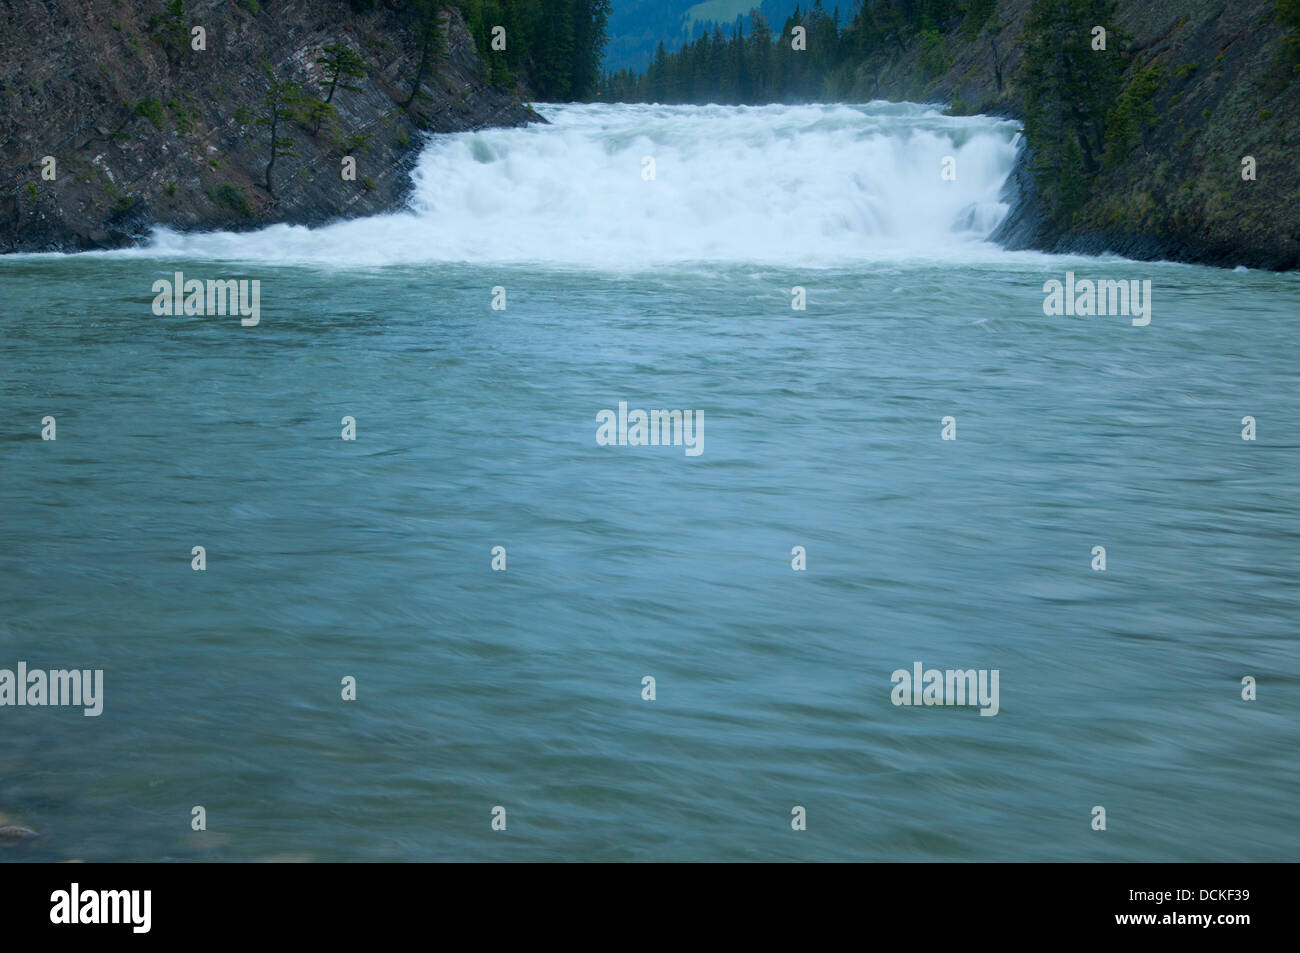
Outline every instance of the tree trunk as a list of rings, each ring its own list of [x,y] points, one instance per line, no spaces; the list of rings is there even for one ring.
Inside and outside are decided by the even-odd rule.
[[[270,128],[270,142],[271,150],[270,159],[266,168],[266,188],[271,197],[275,198],[272,186],[272,172],[275,162],[277,150],[277,136],[279,113],[278,101],[274,108]]]
[[[437,28],[437,12],[430,19],[422,37],[422,46],[421,57],[410,95],[402,106],[409,109],[420,89],[427,66],[433,36]]]

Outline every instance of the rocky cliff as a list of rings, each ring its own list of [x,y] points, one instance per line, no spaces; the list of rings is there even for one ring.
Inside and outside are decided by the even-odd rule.
[[[993,238],[1008,247],[1091,253],[1110,251],[1141,260],[1168,259],[1222,265],[1285,269],[1300,266],[1300,163],[1295,159],[1300,132],[1300,78],[1287,51],[1273,0],[1129,0],[1120,2],[1113,38],[1128,61],[1126,80],[1130,101],[1145,105],[1134,146],[1087,184],[1087,199],[1067,223],[1045,217],[1023,160],[1009,184],[1013,211]],[[889,57],[869,61],[858,68],[856,95],[863,98],[943,100],[962,110],[1021,115],[1025,93],[1016,82],[1030,0],[1000,0],[976,36],[946,35],[939,43],[916,41]],[[1243,178],[1243,159],[1253,158],[1255,179]]]
[[[443,13],[432,45],[409,15],[385,3],[362,15],[343,0],[98,0],[0,0],[6,27],[0,33],[0,252],[93,249],[129,244],[157,224],[186,229],[242,229],[280,222],[310,224],[390,210],[402,204],[422,134],[541,121],[514,90],[492,85],[464,22],[454,8]],[[320,62],[325,47],[346,48],[359,76],[342,75],[330,94],[331,70]]]

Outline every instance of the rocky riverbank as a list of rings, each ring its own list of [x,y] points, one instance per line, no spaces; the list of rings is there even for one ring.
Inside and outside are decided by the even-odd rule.
[[[409,12],[381,3],[371,12],[357,14],[346,0],[280,0],[260,6],[257,0],[172,0],[61,0],[39,4],[8,2],[0,48],[0,252],[85,250],[130,245],[157,224],[182,229],[247,229],[275,223],[317,224],[399,208],[410,187],[409,173],[424,134],[541,122],[516,90],[493,84],[461,16],[453,7],[440,15],[440,38],[430,45]],[[321,61],[325,47],[346,48],[345,57],[361,75],[342,75],[331,95],[331,68]]]
[[[1140,260],[1168,259],[1216,265],[1284,269],[1300,266],[1300,164],[1295,157],[1300,140],[1300,79],[1284,42],[1287,32],[1271,0],[1226,4],[1212,0],[1120,2],[1109,41],[1128,61],[1120,101],[1132,104],[1133,145],[1086,183],[1086,198],[1068,220],[1051,220],[1038,199],[1024,153],[1007,192],[1014,209],[992,238],[1009,248],[1088,253],[1114,252]],[[951,102],[957,111],[1023,116],[1026,90],[1016,85],[1030,0],[1000,0],[980,30],[972,36],[955,29],[939,39],[913,41],[904,51],[865,62],[857,71],[855,94],[859,97]],[[1249,156],[1255,178],[1242,177]]]

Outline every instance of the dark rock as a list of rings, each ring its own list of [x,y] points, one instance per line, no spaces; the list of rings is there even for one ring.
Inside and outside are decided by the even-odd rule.
[[[380,3],[374,13],[356,14],[346,0],[290,0],[242,5],[219,0],[188,0],[183,25],[205,27],[207,50],[167,47],[149,18],[163,13],[163,3],[144,0],[63,0],[46,4],[6,5],[7,22],[0,40],[0,251],[67,251],[119,246],[140,240],[155,224],[184,229],[249,229],[276,223],[318,225],[331,220],[375,214],[401,207],[410,187],[409,172],[426,134],[544,121],[522,102],[519,91],[491,85],[460,15],[454,9],[444,14],[447,44],[442,63],[429,70],[411,107],[404,109],[418,65],[418,38],[398,8]],[[323,45],[345,42],[364,58],[370,74],[333,95],[337,116],[314,133],[310,122],[283,123],[277,135],[293,139],[292,154],[276,158],[269,191],[265,171],[270,155],[269,130],[256,121],[269,114],[263,102],[273,79],[298,83],[309,97],[325,98],[323,70],[316,62]],[[356,159],[356,180],[342,179],[342,161],[348,154]],[[44,156],[56,159],[54,181],[41,177]]]
[[[1010,250],[1039,250],[1052,241],[1052,231],[1037,195],[1035,180],[1029,169],[1030,153],[1022,138],[1013,168],[1004,185],[1001,200],[1011,206],[1008,214],[988,239]]]

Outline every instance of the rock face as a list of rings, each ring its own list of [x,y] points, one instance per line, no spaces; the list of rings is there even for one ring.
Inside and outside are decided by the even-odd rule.
[[[1135,148],[1091,182],[1087,202],[1069,223],[1050,222],[1034,199],[1032,178],[1022,164],[1008,184],[1013,211],[993,238],[1008,247],[1083,253],[1113,252],[1141,260],[1168,259],[1218,265],[1286,269],[1300,266],[1300,164],[1295,157],[1300,138],[1300,78],[1283,50],[1284,28],[1276,21],[1274,0],[1144,0],[1120,3],[1116,26],[1132,39],[1119,42],[1129,59],[1128,78],[1155,67],[1160,74],[1151,100],[1156,116]],[[864,98],[944,100],[963,110],[1018,116],[1025,94],[1014,81],[1023,51],[1019,42],[1031,0],[999,0],[991,17],[975,37],[962,39],[951,33],[936,70],[934,53],[927,62],[918,42],[886,62],[867,62],[859,71],[855,93]],[[1255,159],[1256,180],[1242,179],[1244,157]]]
[[[420,37],[408,17],[382,3],[373,13],[357,14],[345,0],[188,0],[182,8],[155,0],[0,0],[6,27],[0,33],[0,252],[81,250],[129,245],[157,224],[183,229],[247,229],[274,223],[313,224],[399,208],[410,187],[409,172],[424,134],[543,122],[512,89],[491,86],[461,16],[454,9],[442,14],[443,54],[426,68],[418,95],[407,105],[420,63]],[[337,114],[322,121],[282,119],[274,132],[279,143],[268,190],[266,168],[272,157],[269,93],[274,83],[296,83],[306,104],[328,96],[326,71],[317,61],[324,46],[343,43],[364,61],[367,76],[341,80],[330,101]],[[344,178],[348,156],[355,160],[355,179]]]

